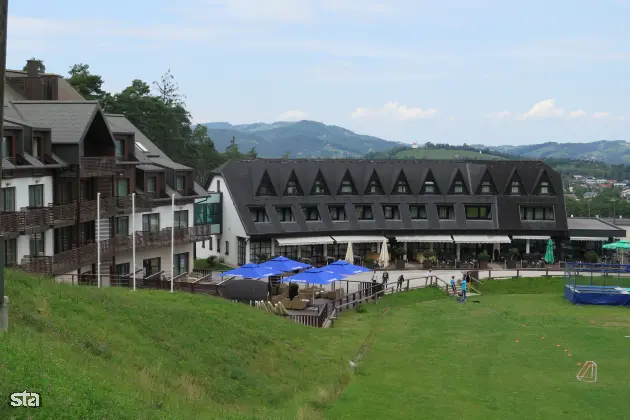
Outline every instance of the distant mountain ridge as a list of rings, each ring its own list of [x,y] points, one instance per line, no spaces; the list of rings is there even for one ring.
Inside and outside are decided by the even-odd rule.
[[[213,141],[217,150],[224,151],[234,136],[240,152],[245,152],[254,147],[260,157],[275,158],[283,156],[288,153],[291,158],[345,158],[361,157],[368,153],[385,151],[395,147],[403,147],[404,143],[385,140],[377,137],[358,134],[350,130],[340,127],[307,120],[295,122],[256,123],[235,125],[225,122],[212,122],[203,124],[208,128],[208,134]]]
[[[480,146],[496,152],[505,153],[535,159],[567,159],[596,161],[609,164],[630,164],[630,142],[623,140],[601,140],[587,143],[568,143],[548,142],[540,144],[536,144],[516,146]]]

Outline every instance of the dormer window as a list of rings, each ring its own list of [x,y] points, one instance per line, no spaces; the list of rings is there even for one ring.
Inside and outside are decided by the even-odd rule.
[[[338,193],[340,195],[356,195],[357,193],[356,189],[353,182],[349,171],[346,171],[346,172],[339,188]]]
[[[3,137],[2,146],[2,157],[5,158],[11,158],[14,156],[13,151],[13,138],[11,137],[5,136]]]
[[[271,180],[267,172],[265,171],[260,182],[257,192],[256,196],[274,196],[276,195],[275,190],[271,182]]]
[[[176,186],[175,186],[177,191],[181,191],[185,190],[185,176],[181,175],[177,175],[179,176],[176,176]]]
[[[510,184],[509,188],[510,190],[510,194],[514,195],[518,195],[522,194],[522,190],[521,183],[518,181],[511,181]]]
[[[383,189],[377,174],[375,170],[373,170],[372,174],[368,183],[368,185],[365,192],[366,195],[383,195],[384,193]]]
[[[299,191],[297,185],[295,181],[289,181],[287,185],[287,195],[298,195],[299,193]]]
[[[544,181],[540,183],[539,192],[542,195],[546,195],[550,194],[549,182]]]
[[[423,187],[425,195],[426,194],[433,194],[437,191],[436,190],[435,182],[431,181],[426,181]]]
[[[463,194],[464,192],[464,185],[462,181],[455,181],[453,185],[453,194]]]
[[[492,185],[490,181],[483,181],[481,184],[481,188],[480,190],[482,194],[491,194],[492,192]]]
[[[321,172],[322,171],[318,171],[316,178],[312,186],[310,194],[313,195],[329,195],[330,193],[327,185],[325,181]]]
[[[42,138],[38,136],[34,136],[32,142],[32,153],[33,157],[40,159],[41,155]]]
[[[408,194],[409,192],[409,188],[407,184],[404,180],[398,180],[396,183],[395,189],[395,193],[398,194]]]
[[[114,142],[115,144],[115,156],[120,157],[122,157],[124,153],[124,144],[123,140],[116,139]]]
[[[250,210],[252,217],[253,221],[256,223],[264,223],[269,222],[269,219],[265,208],[263,207],[251,207]]]

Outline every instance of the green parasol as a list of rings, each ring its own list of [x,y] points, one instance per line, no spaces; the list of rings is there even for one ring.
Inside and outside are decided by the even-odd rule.
[[[630,249],[630,242],[624,239],[619,241],[603,245],[604,250],[605,249],[622,250]]]
[[[554,248],[553,241],[549,238],[547,245],[546,253],[545,254],[544,261],[549,264],[553,264],[554,263],[554,259],[553,246]]]

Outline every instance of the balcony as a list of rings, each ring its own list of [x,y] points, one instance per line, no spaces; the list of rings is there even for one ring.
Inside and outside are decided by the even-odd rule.
[[[24,271],[28,272],[53,275],[56,274],[63,274],[77,269],[81,267],[90,265],[97,262],[97,253],[98,247],[96,243],[93,243],[51,256],[25,256],[22,261],[21,267]],[[108,258],[112,255],[110,239],[100,242],[101,254],[101,260]]]
[[[97,200],[87,200],[79,202],[80,213],[81,219],[81,223],[94,220],[98,218],[104,218],[111,217],[115,215],[131,214],[132,210],[132,195],[121,197],[115,197],[101,198],[100,203],[100,217],[97,217],[97,209],[98,205]],[[151,210],[151,204],[149,199],[145,196],[140,194],[136,194],[135,203],[137,213],[142,212],[146,212]]]
[[[30,207],[22,208],[18,214],[20,215],[22,224],[20,230],[26,234],[30,234],[42,232],[48,229],[55,228],[59,228],[74,225],[76,222],[76,202],[69,204],[60,204],[62,205],[51,204],[47,207]]]
[[[22,215],[18,212],[5,212],[0,214],[0,234],[4,235],[5,239],[12,239],[18,237],[20,234],[20,227],[23,226]]]
[[[207,240],[211,239],[213,233],[216,234],[220,232],[213,232],[213,225],[207,224],[205,225],[197,225],[190,228],[190,236],[191,242],[195,242]]]
[[[117,158],[113,156],[104,156],[100,157],[82,157],[80,160],[80,178],[99,177],[106,177],[113,176],[117,169]]]

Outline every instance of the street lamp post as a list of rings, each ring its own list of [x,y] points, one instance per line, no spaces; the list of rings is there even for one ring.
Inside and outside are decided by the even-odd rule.
[[[8,0],[0,0],[0,100],[2,100],[2,106],[0,106],[0,133],[4,134],[4,101],[6,57],[7,28],[8,14]],[[9,301],[5,294],[4,279],[5,257],[5,242],[4,235],[0,231],[0,331],[7,331],[8,327],[8,309]],[[0,159],[0,180],[2,171],[2,159]]]

